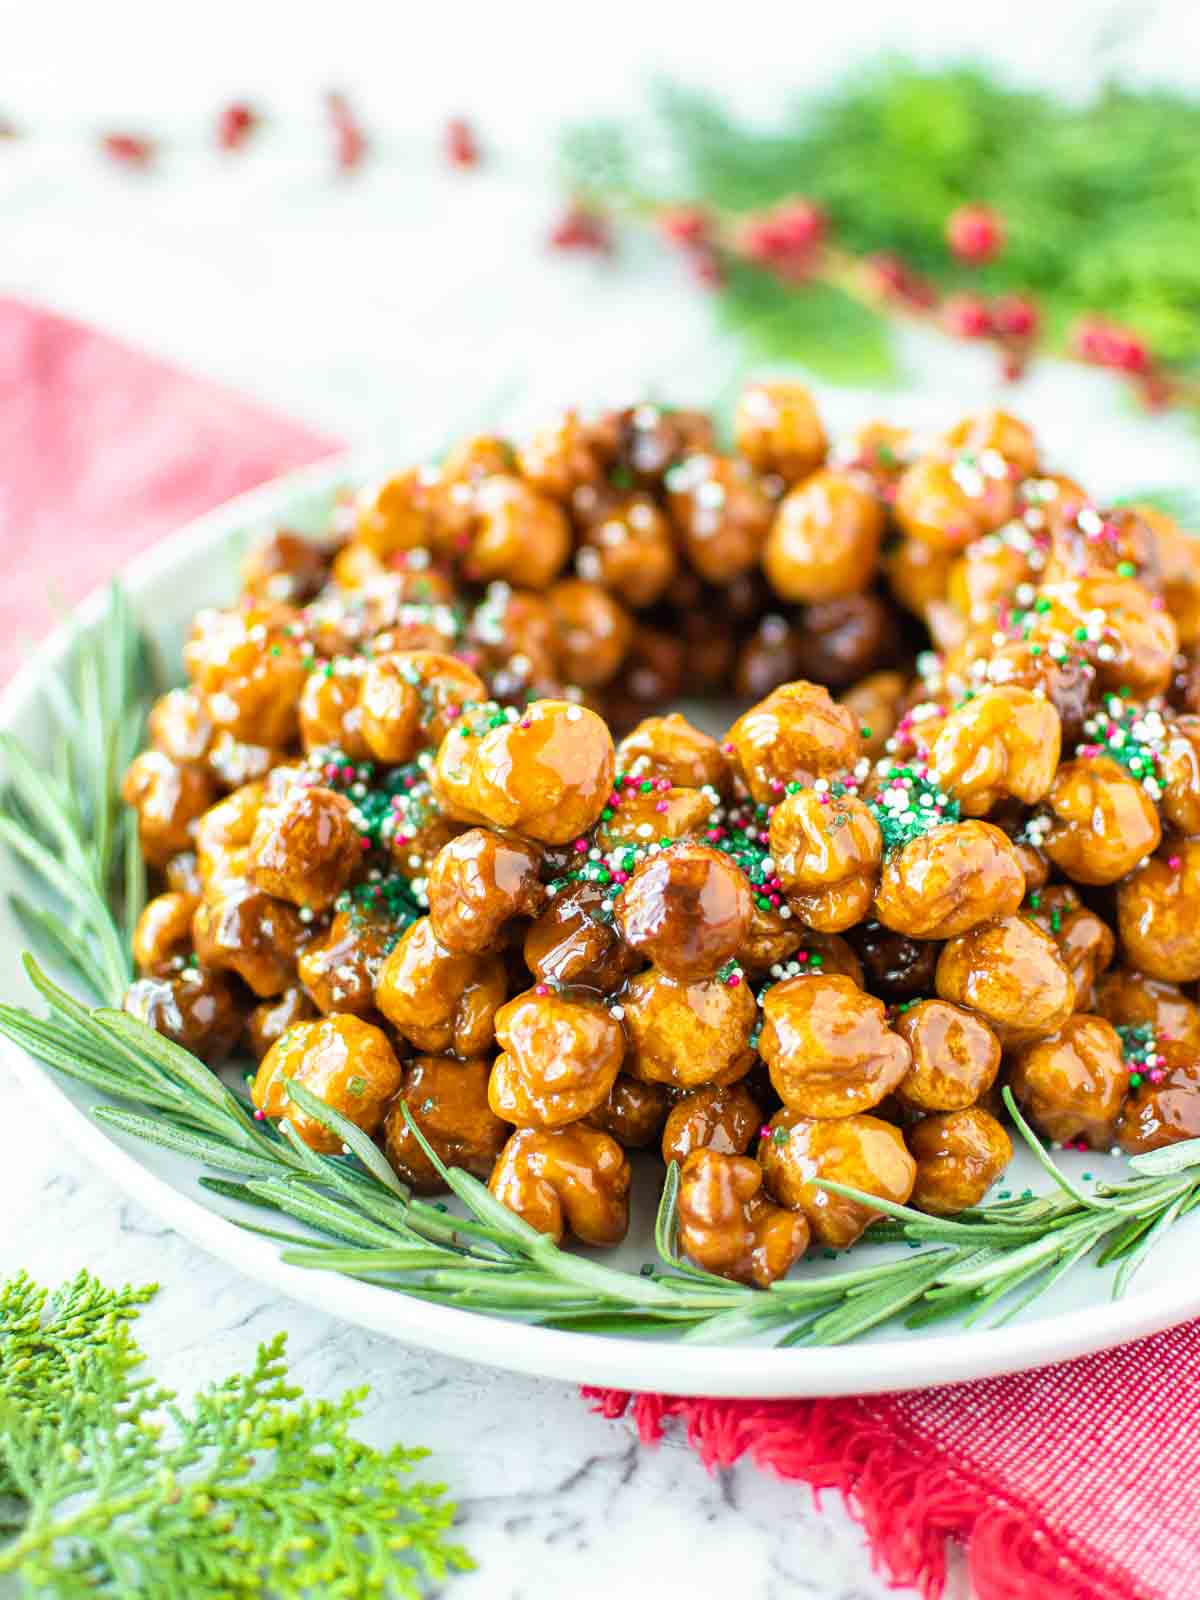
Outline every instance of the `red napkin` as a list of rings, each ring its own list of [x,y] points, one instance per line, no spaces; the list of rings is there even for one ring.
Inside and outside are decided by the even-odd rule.
[[[52,620],[51,595],[73,603],[163,534],[245,490],[336,450],[338,443],[296,422],[281,418],[218,386],[183,373],[70,320],[0,297],[0,543],[6,580],[0,590],[0,681],[19,664],[21,640],[46,632]]]
[[[1030,1374],[923,1392],[812,1402],[726,1401],[584,1391],[610,1417],[631,1411],[646,1442],[678,1424],[708,1466],[728,1465],[746,1453],[764,1469],[846,1496],[888,1575],[934,1598],[943,1592],[947,1539],[967,1546],[976,1600],[1194,1600],[1200,1593],[1200,1328],[1198,1322],[1108,1353]],[[48,585],[73,599],[180,522],[265,479],[332,451],[334,442],[64,319],[0,298],[0,543],[7,580],[0,605],[0,671],[15,664],[14,634],[44,626]]]

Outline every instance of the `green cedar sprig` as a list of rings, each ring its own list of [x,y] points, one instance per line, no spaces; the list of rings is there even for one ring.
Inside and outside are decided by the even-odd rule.
[[[11,1512],[0,1530],[0,1573],[18,1576],[27,1594],[71,1600],[86,1594],[136,1594],[150,1600],[211,1600],[306,1593],[415,1597],[471,1562],[464,1549],[446,1540],[456,1512],[441,1487],[411,1479],[412,1467],[428,1452],[367,1447],[349,1433],[367,1390],[349,1391],[337,1401],[307,1401],[288,1378],[282,1334],[259,1349],[251,1372],[230,1377],[201,1391],[186,1410],[139,1372],[145,1358],[129,1328],[155,1287],[109,1289],[85,1272],[50,1295],[22,1273],[0,1286],[0,1492]]]

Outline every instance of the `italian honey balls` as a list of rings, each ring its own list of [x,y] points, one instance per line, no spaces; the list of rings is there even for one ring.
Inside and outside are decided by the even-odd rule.
[[[456,820],[508,829],[539,843],[562,845],[585,833],[597,821],[611,791],[615,768],[614,742],[603,720],[588,708],[561,700],[538,700],[521,713],[485,707],[465,713],[441,741],[433,777],[434,793],[443,810]]]
[[[678,1246],[697,1267],[755,1289],[801,1271],[808,1246],[848,1249],[894,1204],[948,1217],[981,1206],[1012,1155],[1004,1092],[1049,1140],[1136,1153],[1200,1134],[1200,546],[1160,511],[1097,503],[1011,414],[982,409],[927,436],[877,419],[833,441],[802,385],[751,382],[736,405],[730,449],[702,412],[651,405],[550,416],[526,439],[479,433],[340,502],[320,539],[273,528],[245,554],[240,595],[197,614],[182,655],[186,683],[158,700],[122,785],[151,881],[133,936],[128,1012],[207,1062],[253,1057],[255,1107],[325,1156],[342,1149],[308,1096],[370,1137],[414,1192],[435,1194],[458,1166],[547,1238],[609,1248],[631,1227],[631,1160],[678,1166]]]

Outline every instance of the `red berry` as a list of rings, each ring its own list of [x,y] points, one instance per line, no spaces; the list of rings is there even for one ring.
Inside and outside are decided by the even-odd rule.
[[[1035,337],[1040,324],[1040,314],[1036,305],[1029,299],[1013,295],[999,297],[993,304],[991,312],[993,324],[999,334],[1012,338],[1025,339]]]
[[[578,250],[605,254],[612,249],[611,234],[607,220],[601,213],[573,202],[551,229],[548,241],[553,248],[565,250]]]
[[[736,244],[739,252],[747,259],[760,264],[774,263],[783,253],[783,242],[772,217],[767,216],[747,218],[737,229]]]
[[[989,208],[979,205],[966,205],[958,208],[950,214],[946,226],[946,239],[952,253],[960,260],[974,264],[981,264],[994,259],[1002,249],[1005,241],[1005,229],[1002,219]]]
[[[786,202],[774,211],[774,224],[779,237],[788,250],[807,250],[820,242],[826,233],[827,219],[824,210],[813,202],[803,199]]]
[[[1120,369],[1133,374],[1147,374],[1150,367],[1150,354],[1147,346],[1139,337],[1121,329],[1117,346],[1115,363]]]
[[[124,133],[111,133],[102,138],[102,149],[111,159],[125,166],[145,169],[151,165],[156,155],[156,147],[153,141],[141,136]]]
[[[665,238],[672,243],[686,246],[698,244],[707,238],[710,224],[707,213],[699,207],[684,206],[666,209],[660,212],[657,219],[658,227]]]
[[[993,332],[992,318],[986,302],[980,297],[969,294],[961,294],[947,299],[942,311],[943,323],[949,333],[961,338],[982,338]]]
[[[354,171],[361,163],[367,150],[366,134],[346,96],[341,91],[329,91],[326,96],[326,106],[333,128],[335,139],[335,156],[338,167],[344,172]]]
[[[1151,365],[1150,353],[1144,341],[1130,330],[1096,316],[1080,318],[1073,328],[1069,342],[1071,351],[1077,358],[1094,364],[1111,367],[1137,375],[1148,372]]]
[[[219,148],[228,151],[237,150],[244,144],[258,125],[259,117],[252,107],[243,102],[233,102],[222,109],[218,117],[216,135]]]
[[[465,169],[477,166],[480,160],[480,149],[472,127],[464,118],[453,118],[447,123],[445,131],[445,150],[447,158],[452,165]]]
[[[746,258],[761,264],[777,265],[787,263],[793,266],[806,260],[824,236],[827,224],[825,212],[812,201],[800,199],[787,202],[770,212],[745,218],[738,231],[737,248]]]

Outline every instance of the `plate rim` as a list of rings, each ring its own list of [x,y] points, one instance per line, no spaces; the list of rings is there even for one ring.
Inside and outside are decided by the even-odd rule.
[[[541,1328],[451,1306],[437,1305],[351,1279],[283,1263],[276,1247],[151,1171],[78,1106],[51,1073],[11,1041],[1,1039],[0,1052],[16,1080],[67,1137],[72,1146],[122,1189],[195,1244],[237,1270],[291,1298],[395,1340],[491,1367],[573,1383],[674,1394],[725,1397],[792,1398],[876,1393],[954,1384],[1028,1370],[1106,1350],[1200,1315],[1200,1284],[1174,1283],[1113,1301],[998,1329],[954,1332],[862,1345],[781,1348],[687,1344]],[[272,480],[191,520],[117,570],[132,598],[206,544],[229,538],[232,530],[274,514],[282,501],[332,488],[361,475],[363,454],[346,451]],[[11,727],[65,654],[72,621],[92,622],[105,602],[108,582],[93,591],[64,623],[40,641],[0,694],[0,729]]]

